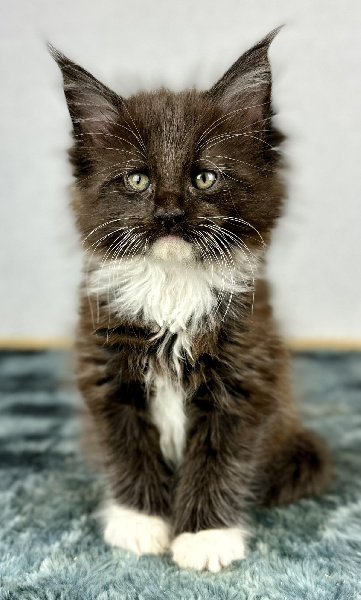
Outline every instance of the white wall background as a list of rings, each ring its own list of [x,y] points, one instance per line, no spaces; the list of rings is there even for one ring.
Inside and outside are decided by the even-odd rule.
[[[274,243],[269,255],[269,274],[273,284],[276,312],[286,334],[291,337],[361,338],[361,304],[360,249],[361,205],[360,198],[361,166],[361,5],[359,0],[272,0],[91,0],[2,0],[0,11],[0,112],[1,132],[0,283],[1,287],[0,337],[65,337],[71,334],[76,318],[76,288],[79,277],[80,259],[76,237],[67,205],[67,187],[71,180],[65,154],[70,142],[70,122],[62,93],[60,73],[46,50],[45,41],[49,41],[124,96],[142,87],[148,89],[164,84],[176,90],[195,84],[203,89],[216,80],[241,53],[275,26],[286,25],[272,45],[270,55],[274,76],[274,98],[279,112],[278,123],[290,137],[285,149],[289,158],[289,200],[285,214],[274,236]]]

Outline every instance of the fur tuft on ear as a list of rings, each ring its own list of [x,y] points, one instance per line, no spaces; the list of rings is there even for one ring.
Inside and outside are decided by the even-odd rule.
[[[64,91],[75,135],[94,135],[93,143],[97,145],[97,140],[96,136],[106,132],[110,123],[114,121],[119,115],[119,108],[122,101],[120,97],[101,83],[88,72],[84,69],[70,60],[50,44],[48,44],[48,48],[51,55],[55,60],[62,72]]]
[[[241,56],[223,76],[207,93],[210,98],[228,112],[234,111],[243,113],[243,119],[248,121],[250,126],[255,123],[271,117],[271,88],[272,82],[271,71],[268,56],[268,50],[271,43],[281,28],[281,27],[273,30],[259,42]]]

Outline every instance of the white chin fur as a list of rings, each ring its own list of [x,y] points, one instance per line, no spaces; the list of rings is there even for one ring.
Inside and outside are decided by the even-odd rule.
[[[160,517],[154,516],[149,516],[138,512],[138,511],[120,506],[113,501],[107,504],[102,510],[100,515],[104,523],[104,538],[107,543],[114,546],[129,550],[139,555],[146,554],[161,554],[165,552],[169,546],[170,538],[169,527],[165,520]]]
[[[202,321],[207,321],[212,327],[212,316],[220,294],[229,294],[240,293],[251,289],[253,274],[250,260],[245,260],[243,253],[237,252],[235,258],[235,269],[230,271],[217,264],[199,263],[195,260],[186,260],[186,256],[192,257],[192,246],[183,240],[173,244],[177,249],[178,257],[183,255],[183,260],[161,260],[153,255],[135,257],[128,259],[102,263],[94,258],[92,274],[88,281],[87,292],[98,297],[104,296],[110,306],[120,318],[136,319],[141,317],[146,324],[154,328],[155,332],[161,328],[167,329],[172,333],[185,333],[190,337],[198,332]],[[166,252],[167,243],[159,240],[154,244],[153,252]],[[168,248],[167,257],[174,251]]]
[[[157,240],[152,246],[151,253],[156,258],[166,261],[190,261],[193,257],[192,245],[181,238],[173,236],[166,236]]]
[[[197,570],[208,570],[214,572],[220,571],[222,567],[227,567],[232,561],[244,559],[245,555],[245,537],[244,532],[237,528],[227,528],[223,529],[217,529],[205,530],[194,533],[184,533],[175,538],[171,546],[174,561],[182,568],[191,568]]]

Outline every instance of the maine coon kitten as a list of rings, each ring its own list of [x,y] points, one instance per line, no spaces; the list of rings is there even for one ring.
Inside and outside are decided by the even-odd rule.
[[[293,402],[288,379],[288,356],[278,336],[269,305],[266,283],[262,279],[262,262],[272,229],[280,212],[283,190],[278,174],[280,134],[272,127],[271,74],[267,53],[277,29],[243,55],[211,89],[201,93],[192,88],[178,94],[162,89],[123,99],[52,47],[51,51],[63,74],[65,94],[73,125],[74,145],[70,153],[77,187],[73,207],[86,251],[77,344],[78,383],[93,423],[93,431],[109,477],[110,498],[103,512],[106,542],[141,553],[162,553],[169,549],[180,566],[215,571],[245,556],[246,516],[248,505],[287,503],[323,491],[330,477],[330,463],[324,441],[301,425]]]

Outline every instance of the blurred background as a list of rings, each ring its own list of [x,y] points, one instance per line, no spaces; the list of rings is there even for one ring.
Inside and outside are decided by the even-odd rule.
[[[73,0],[2,0],[0,27],[0,120],[1,126],[0,283],[1,287],[0,346],[65,345],[71,340],[77,313],[77,287],[80,275],[80,251],[68,204],[68,188],[72,179],[65,152],[70,144],[70,121],[62,91],[60,71],[45,49],[47,40],[120,94],[128,95],[141,88],[150,89],[163,85],[175,90],[195,85],[202,90],[211,85],[244,51],[280,23],[286,25],[270,47],[277,125],[289,136],[284,148],[289,164],[289,195],[282,220],[276,229],[268,256],[268,271],[273,290],[275,310],[285,336],[296,346],[332,345],[361,347],[361,322],[360,231],[361,135],[360,126],[361,88],[361,6],[359,1],[263,0],[181,0],[106,0],[98,1]]]

